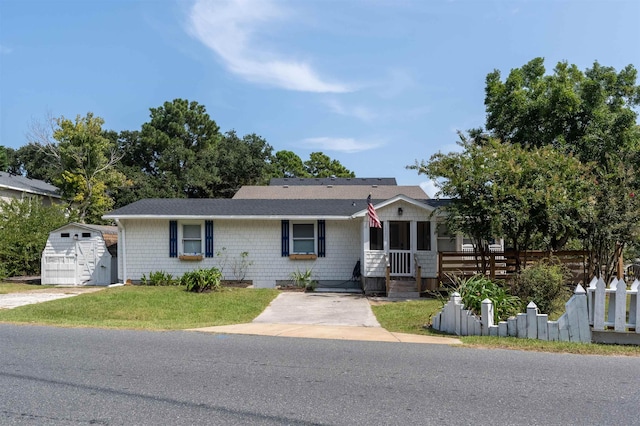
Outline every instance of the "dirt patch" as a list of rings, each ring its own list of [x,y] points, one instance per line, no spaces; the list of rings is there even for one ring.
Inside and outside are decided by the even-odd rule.
[[[25,291],[20,293],[38,293],[61,294],[72,294],[91,293],[103,290],[106,287],[97,287],[93,286],[91,287],[53,287],[38,289],[34,289]]]

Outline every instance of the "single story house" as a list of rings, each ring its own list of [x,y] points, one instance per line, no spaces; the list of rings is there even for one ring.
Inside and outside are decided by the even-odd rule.
[[[394,178],[335,178],[315,179],[272,179],[269,186],[243,186],[232,199],[143,199],[106,214],[103,218],[117,223],[119,243],[118,277],[121,282],[138,281],[145,275],[160,270],[179,276],[189,270],[214,267],[222,268],[224,279],[234,280],[232,265],[245,258],[247,268],[245,279],[252,281],[255,287],[271,287],[288,282],[293,272],[310,270],[319,287],[332,288],[356,288],[370,292],[385,291],[388,264],[391,277],[404,277],[409,280],[420,272],[416,290],[423,290],[437,282],[438,250],[461,250],[463,238],[447,235],[445,227],[436,226],[440,218],[432,214],[443,201],[430,199],[419,186],[398,186]],[[370,227],[367,199],[369,195],[383,227]]]
[[[0,200],[9,202],[13,199],[23,199],[31,197],[36,197],[42,199],[44,205],[51,205],[52,202],[61,201],[61,196],[58,188],[44,181],[35,179],[30,179],[26,177],[5,172],[0,172]]]
[[[91,225],[76,223],[70,223],[50,232],[41,259],[41,283],[56,285],[107,285],[117,282],[118,278],[117,268],[118,264],[117,255],[118,229],[114,226]]]

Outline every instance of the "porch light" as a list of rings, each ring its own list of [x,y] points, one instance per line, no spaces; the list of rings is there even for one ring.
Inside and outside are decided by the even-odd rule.
[[[74,234],[73,238],[74,240],[78,240],[78,234]]]
[[[402,207],[399,207],[398,210],[398,215],[401,216],[403,215],[403,211]]]

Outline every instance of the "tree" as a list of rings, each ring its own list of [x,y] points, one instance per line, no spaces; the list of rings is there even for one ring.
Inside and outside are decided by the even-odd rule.
[[[583,73],[575,65],[559,62],[552,75],[546,75],[542,58],[537,58],[520,68],[513,69],[503,83],[497,70],[487,75],[485,104],[487,111],[487,129],[496,137],[506,143],[512,143],[527,147],[553,146],[568,154],[572,154],[584,164],[593,164],[592,186],[589,190],[592,208],[583,225],[582,239],[585,247],[591,252],[595,275],[609,277],[620,254],[627,245],[637,245],[640,240],[637,229],[640,219],[637,198],[629,196],[640,191],[638,176],[640,143],[640,128],[637,124],[637,112],[633,109],[640,105],[640,88],[637,84],[637,70],[630,64],[618,73],[612,67],[603,67],[597,62]]]
[[[305,178],[310,177],[309,173],[305,170],[305,167],[300,157],[291,151],[282,150],[275,153],[273,160],[273,177],[288,178],[298,177],[299,178]]]
[[[111,191],[125,183],[125,176],[113,168],[119,159],[116,148],[104,134],[102,127],[105,121],[89,112],[85,117],[78,116],[73,121],[64,117],[51,119],[51,133],[44,127],[34,127],[31,133],[32,141],[29,148],[31,154],[39,152],[31,158],[45,155],[53,170],[61,171],[52,179],[53,183],[60,188],[63,198],[69,202],[71,208],[77,211],[78,219],[81,223],[88,221],[95,223],[102,223],[101,216],[113,206],[113,200],[110,195]]]
[[[137,169],[141,172],[131,176],[134,185],[132,190],[142,194],[161,194],[166,197],[177,197],[202,198],[215,196],[214,187],[221,182],[216,163],[218,146],[222,137],[216,123],[209,117],[204,106],[198,103],[176,98],[173,102],[165,102],[161,107],[151,108],[150,121],[143,124],[140,132],[127,132],[120,135],[120,148],[123,156],[121,170]],[[119,196],[129,196],[123,190]]]
[[[329,157],[321,152],[311,152],[309,160],[305,161],[304,164],[306,172],[312,177],[344,177],[351,178],[355,177],[355,173],[349,170],[345,167],[337,160],[333,160]]]
[[[4,172],[8,171],[9,167],[9,162],[7,150],[4,146],[0,145],[0,172]]]
[[[588,207],[589,169],[576,159],[548,146],[539,148],[526,149],[514,144],[502,143],[495,139],[489,139],[481,145],[461,135],[461,145],[464,151],[460,153],[434,154],[428,162],[416,163],[412,168],[436,181],[440,195],[452,198],[452,202],[445,208],[448,214],[447,223],[451,230],[468,236],[483,255],[487,252],[487,241],[498,235],[504,236],[508,246],[513,248],[519,260],[519,252],[531,249],[536,238],[544,244],[546,249],[559,249],[570,237],[579,235],[582,223],[579,219],[585,217]]]
[[[224,134],[218,149],[217,167],[220,175],[220,180],[214,191],[216,196],[230,198],[244,185],[262,185],[267,183],[271,174],[272,147],[261,137],[255,134],[245,135],[241,140],[233,130]]]
[[[40,275],[40,260],[49,232],[63,225],[69,220],[64,209],[58,205],[44,206],[41,200],[37,198],[26,198],[22,200],[14,199],[9,202],[0,200],[0,265],[4,265],[6,272],[9,276],[34,275]]]
[[[512,69],[506,80],[502,83],[500,71],[496,70],[486,76],[485,103],[487,114],[486,128],[497,138],[505,142],[514,143],[524,146],[554,146],[575,154],[583,162],[603,162],[605,156],[621,149],[638,149],[639,133],[636,121],[637,113],[632,109],[640,104],[640,86],[636,85],[637,72],[631,64],[618,73],[612,67],[603,67],[597,62],[583,73],[577,67],[566,62],[559,62],[551,75],[545,75],[544,58],[535,58],[521,68]]]
[[[31,179],[36,179],[45,181],[52,184],[56,178],[58,178],[62,171],[59,159],[55,156],[50,155],[50,152],[45,148],[46,144],[51,143],[52,135],[48,135],[47,139],[43,140],[44,144],[37,142],[33,142],[23,146],[14,152],[13,158],[10,163],[9,171],[18,175],[23,175]]]

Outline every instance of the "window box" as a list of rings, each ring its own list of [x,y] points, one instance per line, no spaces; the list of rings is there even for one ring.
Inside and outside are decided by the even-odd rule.
[[[315,254],[291,254],[290,256],[289,254],[289,259],[294,260],[313,260],[317,259],[317,255]]]
[[[181,260],[188,261],[199,261],[203,259],[203,255],[201,254],[192,254],[190,255],[179,255],[179,259]]]

